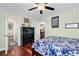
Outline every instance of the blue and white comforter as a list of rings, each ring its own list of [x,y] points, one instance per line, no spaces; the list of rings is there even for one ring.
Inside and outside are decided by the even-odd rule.
[[[42,55],[47,56],[75,56],[79,55],[79,40],[71,39],[41,39],[43,40],[40,39],[38,40],[33,44],[33,48],[39,51]]]

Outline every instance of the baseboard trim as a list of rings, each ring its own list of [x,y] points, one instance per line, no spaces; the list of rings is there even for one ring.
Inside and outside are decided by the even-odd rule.
[[[0,52],[1,51],[5,50],[5,48],[0,48]]]
[[[18,46],[21,46],[21,43],[19,43]]]

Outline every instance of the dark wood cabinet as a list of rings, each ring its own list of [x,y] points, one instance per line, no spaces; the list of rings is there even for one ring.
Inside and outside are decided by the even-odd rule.
[[[34,41],[34,28],[32,27],[21,27],[21,38],[22,42],[21,40],[22,45],[29,44],[29,43],[33,43]]]

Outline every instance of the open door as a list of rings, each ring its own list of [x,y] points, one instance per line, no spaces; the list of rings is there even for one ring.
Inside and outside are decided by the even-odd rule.
[[[16,35],[15,31],[16,27],[15,24],[16,26],[15,21],[15,20],[12,16],[8,16],[6,13],[5,20],[5,33],[4,38],[5,36],[5,54],[7,54],[8,50],[11,48],[13,48],[18,45],[18,44],[15,39],[15,33]]]
[[[9,14],[8,15],[6,11],[4,11],[4,9],[0,9],[0,51],[2,51],[5,50],[5,54],[7,54],[9,48],[11,48],[11,47],[15,47],[16,45],[18,45],[19,42],[19,45],[20,45],[20,40],[19,39],[20,39],[20,26],[18,26],[18,20],[17,20],[18,18],[16,18],[15,16],[13,17],[13,16],[11,16],[11,14],[10,15]],[[17,38],[15,39],[15,37]],[[16,40],[17,39],[17,40]],[[19,40],[19,41],[18,41]]]

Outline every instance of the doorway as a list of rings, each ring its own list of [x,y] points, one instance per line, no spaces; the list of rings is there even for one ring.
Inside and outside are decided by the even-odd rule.
[[[4,34],[5,40],[5,54],[7,54],[8,50],[17,46],[18,44],[16,41],[15,35],[16,35],[15,29],[16,31],[15,24],[16,26],[15,21],[15,20],[12,16],[8,16],[6,13],[5,18],[5,36]]]

